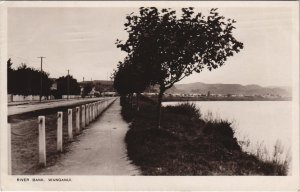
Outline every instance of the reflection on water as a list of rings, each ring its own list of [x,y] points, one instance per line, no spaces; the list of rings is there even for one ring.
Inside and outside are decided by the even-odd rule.
[[[263,158],[273,157],[274,153],[283,152],[279,154],[280,158],[286,158],[291,146],[292,132],[292,101],[195,101],[196,106],[200,108],[201,113],[204,118],[224,119],[232,122],[232,126],[235,130],[235,135],[239,141],[242,141],[243,150],[254,153],[260,152]],[[175,105],[179,102],[164,102],[163,105]]]

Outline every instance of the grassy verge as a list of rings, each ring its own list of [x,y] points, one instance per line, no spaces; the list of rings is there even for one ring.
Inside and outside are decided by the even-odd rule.
[[[130,130],[127,132],[126,139],[128,154],[129,158],[137,165],[141,168],[143,175],[286,175],[287,170],[286,165],[280,164],[274,161],[265,161],[261,160],[256,156],[243,152],[234,135],[234,132],[229,123],[225,121],[203,121],[198,110],[193,104],[184,104],[177,106],[162,107],[162,128],[158,130],[155,126],[155,102],[143,97],[140,103],[140,110],[137,112],[131,109],[126,101],[122,98],[122,114],[125,120],[131,123]]]

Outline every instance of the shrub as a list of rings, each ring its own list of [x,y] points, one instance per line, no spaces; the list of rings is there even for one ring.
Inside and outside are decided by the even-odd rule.
[[[166,112],[175,113],[175,114],[189,116],[191,118],[193,118],[200,119],[201,115],[200,111],[196,106],[194,103],[190,103],[186,102],[187,103],[181,103],[175,106],[166,106],[164,109]]]

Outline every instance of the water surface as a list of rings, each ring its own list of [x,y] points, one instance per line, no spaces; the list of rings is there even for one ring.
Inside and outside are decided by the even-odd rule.
[[[250,140],[250,146],[243,146],[244,150],[251,152],[257,152],[258,148],[268,152],[271,157],[274,153],[274,147],[276,143],[284,148],[284,153],[281,155],[284,159],[291,146],[292,132],[292,101],[194,101],[195,105],[200,108],[201,113],[204,118],[211,118],[211,116],[216,119],[223,119],[232,122],[232,126],[236,131],[235,135],[239,141],[243,141]],[[163,105],[175,105],[180,102],[164,102]]]

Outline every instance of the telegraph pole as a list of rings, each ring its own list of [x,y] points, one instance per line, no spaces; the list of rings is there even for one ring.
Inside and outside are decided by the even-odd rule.
[[[69,73],[69,69],[66,71],[68,71],[68,75],[67,78],[68,76],[67,81],[67,95],[68,93],[67,97],[67,101],[69,98],[69,87],[70,89],[69,84],[69,80],[70,78]]]
[[[42,73],[43,71],[42,66],[43,62],[43,58],[47,58],[42,56],[41,57],[37,57],[41,59],[41,63],[40,78],[40,101],[41,103],[42,93],[43,86],[42,77]]]

